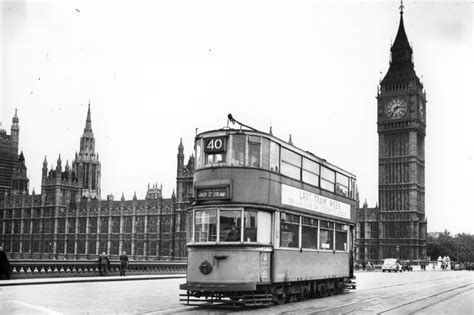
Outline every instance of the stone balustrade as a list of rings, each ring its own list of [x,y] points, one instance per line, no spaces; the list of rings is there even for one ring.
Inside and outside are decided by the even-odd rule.
[[[51,277],[79,277],[96,276],[100,275],[98,260],[9,260],[12,270],[11,279]],[[186,261],[130,261],[127,275],[170,274],[186,273]],[[112,260],[110,266],[109,275],[119,275],[120,261],[116,260]]]

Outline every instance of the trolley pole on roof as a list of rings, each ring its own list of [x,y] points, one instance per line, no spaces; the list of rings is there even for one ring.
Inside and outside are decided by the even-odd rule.
[[[258,130],[254,128],[244,124],[240,122],[233,118],[232,114],[229,113],[228,116],[228,121],[229,121],[233,124],[237,123],[238,124],[241,126],[242,126],[254,131],[258,131]]]

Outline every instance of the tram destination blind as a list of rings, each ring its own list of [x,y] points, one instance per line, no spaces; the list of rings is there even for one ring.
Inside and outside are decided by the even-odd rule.
[[[197,189],[197,195],[198,199],[224,199],[228,198],[228,191],[227,187],[216,187],[214,188],[203,188]]]

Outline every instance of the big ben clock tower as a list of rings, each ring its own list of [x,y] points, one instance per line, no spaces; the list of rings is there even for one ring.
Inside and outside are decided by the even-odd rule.
[[[380,84],[377,96],[379,147],[379,240],[378,249],[379,259],[391,257],[402,259],[418,260],[426,258],[426,228],[427,222],[425,216],[425,159],[424,144],[426,127],[426,96],[423,86],[414,69],[413,56],[413,51],[408,41],[403,22],[403,3],[400,7],[400,21],[397,36],[391,48],[390,65],[387,73]]]

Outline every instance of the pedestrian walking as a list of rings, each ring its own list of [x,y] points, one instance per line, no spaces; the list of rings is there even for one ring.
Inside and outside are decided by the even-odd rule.
[[[1,246],[0,249],[0,279],[10,279],[11,273],[11,267],[9,261],[5,252],[3,248]]]
[[[107,276],[107,270],[110,269],[110,261],[105,252],[101,252],[103,253],[99,255],[99,260],[98,258],[100,274],[102,276]]]
[[[121,256],[120,254],[120,276],[125,276],[126,269],[128,268],[129,264],[129,260],[127,255],[125,251],[124,250]]]

